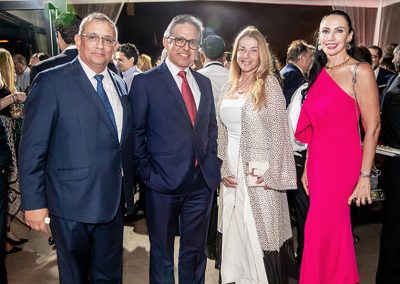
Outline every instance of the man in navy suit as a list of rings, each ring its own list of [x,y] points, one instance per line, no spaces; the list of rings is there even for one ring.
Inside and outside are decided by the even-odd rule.
[[[58,55],[42,61],[37,64],[31,66],[30,81],[31,84],[38,73],[48,69],[71,61],[78,55],[78,51],[76,47],[74,37],[78,32],[81,21],[82,20],[79,15],[73,12],[64,12],[59,15],[56,19],[54,23],[54,28],[56,32],[56,37],[58,46],[61,51]]]
[[[206,264],[205,247],[213,192],[220,182],[220,161],[217,155],[217,130],[213,95],[210,80],[189,68],[196,58],[201,40],[203,26],[199,19],[189,15],[179,15],[172,20],[164,33],[163,44],[169,55],[164,63],[148,72],[135,76],[129,96],[133,112],[133,138],[134,160],[138,175],[147,187],[147,222],[151,247],[150,254],[150,283],[174,283],[174,240],[178,222],[180,229],[179,283],[203,283]]]
[[[287,52],[287,63],[284,67],[280,72],[280,74],[283,78],[283,91],[286,101],[286,107],[288,106],[294,93],[302,84],[306,82],[306,76],[313,61],[314,47],[308,44],[303,40],[294,40],[290,45]]]
[[[383,53],[381,48],[377,46],[374,45],[369,47],[368,48],[371,54],[372,60],[372,67],[374,71],[377,82],[380,98],[382,97],[382,93],[385,88],[387,85],[388,81],[390,81],[396,74],[384,68],[381,68],[380,65],[383,59]]]
[[[47,232],[45,218],[50,216],[50,227],[56,244],[59,270],[61,283],[94,283],[121,283],[122,267],[123,211],[125,201],[129,212],[133,210],[133,180],[131,111],[128,99],[126,85],[121,78],[106,67],[117,47],[117,30],[115,25],[106,15],[94,13],[87,16],[80,25],[79,34],[74,37],[80,55],[71,62],[40,73],[35,79],[25,107],[25,116],[20,147],[19,167],[22,201],[27,224],[34,230]]]

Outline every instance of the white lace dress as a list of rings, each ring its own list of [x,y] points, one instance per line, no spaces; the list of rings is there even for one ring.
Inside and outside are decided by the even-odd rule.
[[[226,126],[228,133],[227,153],[232,173],[236,173],[238,184],[237,189],[222,187],[222,191],[224,203],[222,215],[223,222],[221,271],[222,283],[229,283],[234,282],[239,284],[268,283],[265,268],[263,261],[263,252],[259,240],[247,190],[248,190],[244,178],[243,167],[240,150],[241,118],[242,108],[246,99],[224,99],[221,104],[220,111],[221,122]]]

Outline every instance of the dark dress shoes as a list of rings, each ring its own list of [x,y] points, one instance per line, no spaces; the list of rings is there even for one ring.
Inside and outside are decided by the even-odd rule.
[[[27,239],[21,239],[17,241],[17,240],[12,239],[8,237],[6,237],[6,241],[11,244],[14,245],[21,245],[27,242],[29,240]]]

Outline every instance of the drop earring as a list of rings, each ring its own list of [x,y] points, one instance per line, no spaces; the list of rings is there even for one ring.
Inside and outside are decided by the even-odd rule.
[[[346,45],[346,49],[349,50],[351,49],[351,46],[349,42],[347,42]]]
[[[318,44],[317,47],[318,51],[321,51],[322,48],[320,44]]]

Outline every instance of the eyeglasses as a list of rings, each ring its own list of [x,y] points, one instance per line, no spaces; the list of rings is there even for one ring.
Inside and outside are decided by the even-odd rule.
[[[188,40],[184,38],[174,37],[169,37],[167,38],[173,40],[176,46],[179,47],[183,47],[188,43],[189,48],[193,50],[197,50],[199,48],[199,44],[198,41],[194,40]]]
[[[104,45],[108,47],[109,47],[113,46],[116,42],[116,40],[115,40],[110,37],[102,37],[96,34],[80,34],[80,36],[86,37],[90,43],[94,44],[99,42],[100,38],[101,39]]]

